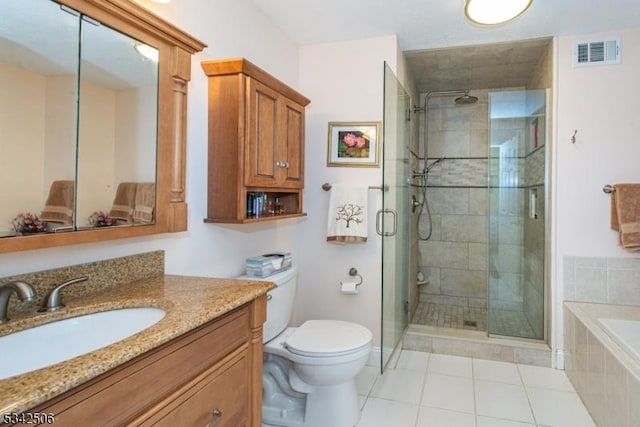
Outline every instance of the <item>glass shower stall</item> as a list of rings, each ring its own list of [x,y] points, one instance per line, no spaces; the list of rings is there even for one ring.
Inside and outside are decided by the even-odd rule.
[[[409,191],[407,177],[409,173],[408,156],[410,139],[409,118],[410,98],[397,78],[385,62],[384,69],[384,95],[383,150],[382,161],[383,165],[382,208],[377,215],[377,231],[382,237],[382,302],[381,325],[381,368],[385,368],[403,336],[408,324],[409,243]]]
[[[432,327],[474,331],[482,335],[545,340],[546,254],[547,148],[547,114],[546,89],[471,90],[475,102],[459,103],[455,99],[461,91],[440,91],[430,99],[427,93],[424,108],[418,110],[426,121],[422,138],[426,138],[424,166],[421,181],[415,181],[416,186],[422,186],[419,196],[425,201],[423,215],[417,217],[419,257],[419,269],[426,277],[419,287],[417,305],[410,323]]]

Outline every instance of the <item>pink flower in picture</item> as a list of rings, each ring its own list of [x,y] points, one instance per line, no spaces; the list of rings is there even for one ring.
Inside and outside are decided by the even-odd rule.
[[[338,158],[367,158],[369,155],[369,146],[370,140],[367,134],[362,131],[353,131],[339,132]]]
[[[349,147],[355,147],[358,142],[358,137],[357,137],[352,133],[347,133],[343,138],[344,143]]]

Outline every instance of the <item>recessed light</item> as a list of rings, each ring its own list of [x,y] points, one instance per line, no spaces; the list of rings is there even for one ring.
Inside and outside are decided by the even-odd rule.
[[[474,23],[482,25],[495,25],[510,21],[521,15],[528,9],[533,0],[465,0],[465,14],[468,19]]]

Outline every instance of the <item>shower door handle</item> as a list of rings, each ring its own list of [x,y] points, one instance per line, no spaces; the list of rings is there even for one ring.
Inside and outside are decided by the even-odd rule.
[[[381,236],[388,237],[396,235],[397,231],[397,214],[395,210],[391,209],[385,209],[381,210],[378,210],[376,216],[376,230],[377,234]],[[385,232],[383,233],[381,225],[382,220],[384,220],[383,215],[390,214],[393,216],[393,230],[389,232]]]

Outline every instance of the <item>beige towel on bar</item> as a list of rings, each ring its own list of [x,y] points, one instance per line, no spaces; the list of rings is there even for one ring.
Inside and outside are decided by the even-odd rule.
[[[611,195],[611,228],[619,232],[619,237],[621,246],[626,249],[632,251],[640,251],[640,184],[614,184],[614,191]]]
[[[136,193],[133,215],[134,222],[145,223],[151,223],[154,219],[155,197],[155,183],[138,183]]]
[[[44,209],[41,213],[40,218],[43,221],[59,223],[66,225],[73,225],[74,196],[74,181],[70,180],[57,180],[52,182]]]
[[[329,209],[328,214],[327,241],[341,243],[362,243],[366,242],[368,236],[367,231],[368,187],[352,187],[334,184],[330,191]]]
[[[133,214],[135,202],[137,183],[133,182],[123,182],[118,185],[111,210],[110,209],[109,216],[113,219],[126,221],[129,223],[133,223]]]

